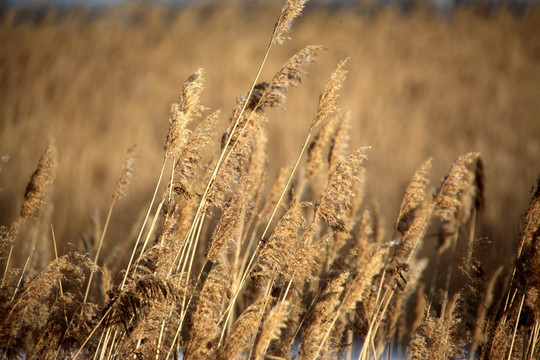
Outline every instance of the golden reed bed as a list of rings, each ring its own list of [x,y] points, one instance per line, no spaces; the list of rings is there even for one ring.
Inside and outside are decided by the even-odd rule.
[[[4,11],[0,17],[1,41],[0,214],[1,222],[0,349],[2,358],[144,358],[215,359],[352,358],[378,358],[395,347],[405,357],[420,359],[452,359],[465,356],[486,359],[539,358],[540,186],[535,180],[539,171],[540,139],[540,50],[535,35],[540,28],[540,12],[534,7],[514,15],[503,9],[460,8],[449,18],[439,18],[423,7],[405,14],[394,9],[309,7],[302,13],[303,1],[287,1],[283,4],[241,3],[187,7],[178,11],[156,6],[125,6],[102,13]]]

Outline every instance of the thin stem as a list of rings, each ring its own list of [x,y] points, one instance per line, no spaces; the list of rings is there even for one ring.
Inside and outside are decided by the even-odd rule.
[[[53,243],[54,250],[55,256],[55,260],[59,259],[58,258],[57,244],[56,241],[54,229],[53,225],[51,223],[51,231]],[[63,289],[62,285],[61,278],[58,279],[59,285],[60,295],[63,296]]]
[[[31,257],[35,249],[35,245],[34,245],[31,250],[29,255],[26,260],[25,264],[21,273],[21,275],[13,293],[11,300],[11,302],[13,301],[22,282],[22,280],[24,276],[24,274],[27,268]]]
[[[154,201],[155,201],[157,194],[163,175],[166,163],[164,159],[160,173],[159,178],[154,191],[152,199],[149,206],[144,220],[137,238],[135,242],[131,256],[127,266],[125,274],[121,285],[119,290],[122,290],[125,285],[127,279],[130,272],[131,265],[134,258],[136,252],[137,246],[141,238],[150,215]]]
[[[116,199],[113,199],[112,203],[109,209],[109,210],[104,227],[99,243],[97,251],[94,260],[94,264],[97,265],[101,249],[103,244],[104,238],[108,228],[113,209],[116,203]],[[93,278],[94,270],[91,270],[85,294],[83,301],[83,304],[86,303],[89,293],[91,285]]]
[[[91,332],[81,346],[77,352],[72,359],[73,360],[75,360],[80,354],[90,339],[97,330],[101,324],[111,311],[112,309],[112,307],[110,307],[101,318],[97,324],[96,324]]]
[[[507,360],[510,360],[512,356],[512,353],[515,340],[519,323],[520,318],[523,306],[525,299],[525,294],[523,294],[519,309],[518,317],[515,324],[513,334],[511,341],[511,343],[508,355]]]

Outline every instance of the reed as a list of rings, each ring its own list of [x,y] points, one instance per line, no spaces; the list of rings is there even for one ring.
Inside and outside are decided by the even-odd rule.
[[[204,105],[207,91],[225,93],[207,85],[203,68],[186,77],[178,98],[170,108],[164,147],[157,146],[156,170],[152,172],[153,184],[142,193],[130,190],[130,198],[141,197],[138,217],[123,203],[139,172],[134,172],[135,146],[129,149],[112,193],[112,201],[102,226],[98,212],[92,221],[92,236],[81,235],[86,253],[58,250],[56,227],[49,224],[54,202],[49,195],[65,155],[52,144],[45,150],[23,194],[20,209],[8,225],[0,227],[0,247],[3,272],[0,288],[0,357],[7,359],[177,359],[342,359],[358,352],[358,359],[382,359],[397,349],[407,359],[429,359],[479,358],[484,359],[538,359],[540,352],[540,179],[523,219],[520,242],[513,263],[490,268],[483,257],[495,244],[481,233],[483,212],[491,211],[484,184],[497,181],[485,175],[490,165],[479,152],[466,152],[451,164],[438,189],[429,185],[440,161],[435,155],[420,163],[406,186],[384,189],[403,199],[394,210],[395,221],[386,221],[376,197],[370,190],[369,182],[387,183],[371,172],[379,140],[372,138],[374,144],[355,144],[355,114],[340,110],[342,99],[349,98],[346,75],[355,82],[353,59],[338,60],[326,83],[319,82],[319,96],[300,103],[288,100],[290,89],[304,87],[307,66],[319,60],[322,46],[309,45],[297,50],[265,81],[268,68],[283,54],[278,49],[291,35],[293,20],[301,15],[306,1],[287,0],[280,12],[276,10],[277,21],[250,79],[225,121],[220,110],[211,112]],[[279,163],[272,137],[273,124],[285,118],[291,107],[313,109],[313,113],[294,120],[305,125],[289,163]],[[33,260],[41,246],[54,247],[54,257],[41,269]],[[123,216],[131,235],[121,239],[114,227],[121,227]],[[0,28],[16,26],[4,13]],[[24,261],[13,260],[14,249],[21,247]],[[152,168],[148,164],[139,162],[138,169]],[[402,172],[400,163],[393,164],[396,173]],[[309,70],[316,82],[319,70]],[[37,239],[53,238],[42,246]],[[291,132],[295,125],[290,123],[284,129]],[[10,174],[7,166],[0,175]]]

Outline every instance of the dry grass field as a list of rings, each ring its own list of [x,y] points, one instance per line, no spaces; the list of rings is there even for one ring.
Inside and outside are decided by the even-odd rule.
[[[446,19],[422,7],[403,13],[394,8],[309,6],[301,13],[273,2],[224,3],[175,9],[158,6],[128,5],[101,12],[4,10],[0,15],[0,272],[0,358],[171,358],[182,352],[187,359],[216,359],[351,358],[352,344],[362,344],[357,359],[379,358],[394,345],[409,358],[454,359],[476,354],[481,359],[538,359],[540,330],[540,110],[540,9],[532,7],[515,14],[501,8],[458,8]],[[291,32],[285,33],[288,17],[295,17]]]

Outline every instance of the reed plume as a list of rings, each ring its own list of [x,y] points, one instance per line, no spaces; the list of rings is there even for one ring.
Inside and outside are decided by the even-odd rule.
[[[219,262],[214,265],[210,271],[199,296],[198,302],[191,319],[193,325],[190,331],[190,338],[186,345],[184,355],[186,359],[212,359],[217,355],[219,338],[222,330],[220,320],[230,295],[231,273],[231,266],[226,262]]]
[[[523,227],[521,240],[520,249],[526,246],[530,246],[534,235],[540,227],[540,177],[539,177],[534,191],[528,208],[526,213],[524,217],[524,223]]]
[[[279,338],[283,329],[286,325],[286,323],[290,310],[290,306],[288,302],[278,302],[269,312],[264,321],[259,338],[255,347],[254,358],[259,360],[264,358],[271,341]]]
[[[432,159],[430,158],[423,163],[415,172],[411,180],[406,189],[401,205],[395,226],[395,230],[402,235],[406,233],[414,221],[417,211],[419,211],[425,199],[426,193],[426,188],[429,183],[429,170],[431,169]]]
[[[290,39],[285,35],[290,31],[293,20],[300,15],[304,7],[308,0],[287,0],[284,5],[281,12],[280,16],[277,21],[274,28],[271,38],[271,45],[282,45],[286,40]]]
[[[285,109],[286,97],[284,93],[290,88],[297,88],[300,84],[302,80],[302,76],[307,73],[302,68],[317,60],[317,56],[322,47],[317,45],[308,45],[290,58],[274,76],[272,80],[268,83],[263,92],[260,96],[256,106],[257,108],[274,107]]]
[[[54,145],[49,145],[39,161],[37,168],[32,175],[29,183],[26,188],[24,196],[25,200],[21,209],[20,216],[24,219],[29,217],[35,214],[36,210],[42,206],[48,188],[54,180],[57,160],[57,153]]]
[[[217,356],[217,360],[238,359],[252,348],[254,342],[260,326],[266,305],[271,298],[265,295],[245,309],[236,321],[231,332],[227,337]]]
[[[329,156],[328,151],[328,147],[335,133],[336,129],[340,122],[340,117],[338,116],[333,118],[323,126],[315,136],[308,149],[308,158],[306,168],[306,178],[309,179],[329,164],[327,160]]]
[[[449,172],[443,181],[435,199],[436,207],[434,212],[434,216],[447,224],[452,224],[458,227],[465,223],[471,217],[471,210],[473,207],[478,208],[480,201],[483,197],[483,180],[481,180],[481,164],[479,153],[469,153],[456,159]],[[471,171],[468,167],[475,164],[475,170]],[[457,230],[450,230],[454,232]]]
[[[213,262],[215,262],[227,255],[231,245],[235,244],[239,245],[246,213],[249,209],[250,205],[247,191],[252,183],[252,179],[246,175],[240,181],[239,187],[224,210],[222,215],[214,230],[211,240],[211,245],[208,251],[207,259]]]
[[[204,87],[203,78],[204,69],[198,69],[195,73],[189,76],[184,85],[180,96],[177,102],[172,105],[170,109],[169,124],[169,128],[166,141],[165,150],[165,157],[169,159],[177,156],[184,145],[190,131],[186,127],[195,117],[199,117],[206,108],[200,104],[200,95]]]
[[[196,184],[201,166],[202,158],[203,157],[201,152],[204,147],[212,142],[211,138],[215,135],[213,131],[221,111],[216,111],[203,120],[190,135],[185,146],[181,151],[174,167],[174,173],[173,190],[178,194],[189,198],[195,194],[191,184]]]
[[[459,358],[463,357],[465,352],[463,342],[462,344],[458,328],[461,320],[459,312],[456,305],[459,300],[458,296],[451,303],[449,307],[449,317],[442,316],[437,318],[431,314],[427,314],[422,325],[420,326],[412,339],[407,352],[410,359],[428,359],[442,360]]]
[[[88,258],[77,253],[70,253],[53,261],[19,290],[14,294],[6,294],[7,287],[2,288],[2,299],[0,311],[1,316],[0,325],[0,351],[15,354],[19,351],[29,350],[40,346],[39,341],[47,328],[54,327],[58,329],[54,334],[54,341],[61,342],[70,323],[74,316],[74,312],[68,313],[61,317],[54,317],[50,310],[56,306],[62,306],[62,301],[71,301],[76,304],[75,309],[80,306],[80,298],[74,299],[69,296],[58,300],[59,286],[59,279],[66,286],[78,288],[84,283],[85,272],[89,270],[96,271],[95,267]],[[72,305],[71,310],[75,310]]]
[[[308,318],[307,317],[305,328],[302,333],[302,342],[299,359],[315,359],[318,352],[324,357],[326,353],[326,348],[329,344],[325,342],[326,333],[332,328],[333,320],[340,305],[341,298],[345,289],[345,285],[350,278],[350,273],[344,269],[339,268],[342,264],[334,266],[335,270],[331,271],[331,276],[327,281],[316,300]]]
[[[311,124],[310,129],[314,129],[322,123],[326,119],[329,114],[333,113],[338,109],[336,103],[337,99],[339,96],[339,90],[342,88],[347,72],[344,68],[348,61],[348,58],[339,62],[338,64],[332,73],[319,99],[317,107],[317,111]]]
[[[349,152],[350,128],[350,123],[351,117],[350,112],[345,112],[338,115],[338,119],[339,123],[335,134],[332,138],[332,142],[330,148],[328,156],[328,168],[331,170],[335,169],[338,165],[345,160]]]
[[[347,159],[338,165],[336,169],[331,173],[324,191],[317,210],[323,220],[335,231],[348,231],[345,227],[344,215],[352,206],[353,199],[355,195],[353,191],[355,182],[359,181],[357,175],[360,171],[360,167],[367,158],[364,151],[368,148],[361,148],[356,151],[347,157]]]
[[[265,243],[262,248],[256,263],[262,269],[256,274],[259,276],[268,277],[272,277],[275,271],[281,271],[291,258],[293,248],[296,241],[298,231],[305,226],[305,220],[301,210],[301,205],[294,196],[289,207],[289,208],[279,221],[269,239]]]

